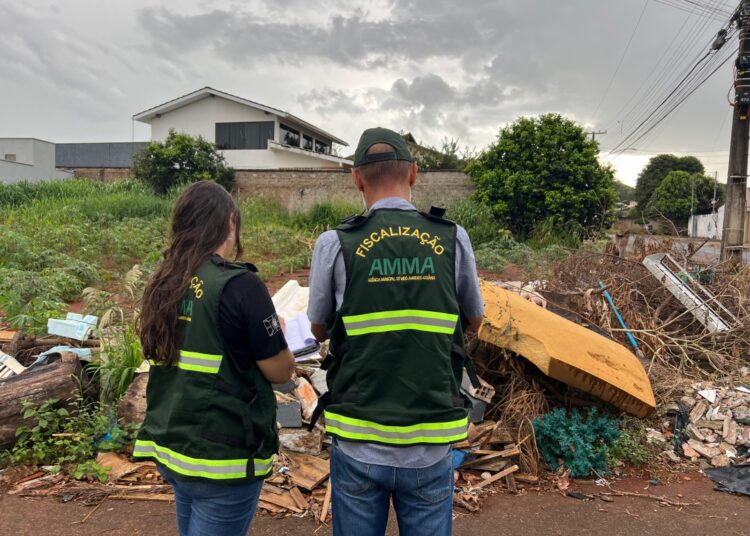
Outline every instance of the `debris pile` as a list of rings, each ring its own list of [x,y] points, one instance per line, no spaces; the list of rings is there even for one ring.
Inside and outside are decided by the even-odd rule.
[[[724,467],[730,465],[745,463],[750,460],[750,385],[743,385],[719,387],[710,382],[700,382],[692,385],[686,389],[685,394],[679,401],[668,408],[676,414],[674,425],[667,420],[664,430],[649,430],[648,437],[651,442],[666,442],[674,437],[674,448],[664,449],[663,456],[674,462],[681,462],[681,456],[694,462],[701,461],[704,467]]]

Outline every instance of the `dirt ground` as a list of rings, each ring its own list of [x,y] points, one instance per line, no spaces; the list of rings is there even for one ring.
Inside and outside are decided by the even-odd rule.
[[[712,491],[712,482],[698,474],[692,474],[689,481],[679,477],[671,484],[649,487],[648,481],[633,478],[619,482],[614,487],[619,490],[660,495],[682,502],[701,502],[696,506],[679,507],[661,506],[657,501],[631,497],[615,497],[613,502],[581,501],[550,492],[530,492],[517,496],[501,493],[486,500],[480,513],[475,515],[455,513],[454,535],[498,535],[529,536],[533,535],[578,536],[597,535],[616,536],[657,535],[704,536],[712,534],[750,536],[747,514],[750,498]],[[106,501],[96,509],[75,503],[64,504],[52,498],[36,499],[2,495],[0,499],[0,535],[5,536],[96,536],[176,534],[176,525],[173,505],[161,503]],[[330,527],[321,527],[309,518],[289,518],[275,519],[261,514],[253,523],[250,535],[331,535]],[[576,482],[570,488],[589,493],[598,493],[604,489],[591,483]],[[392,518],[387,535],[398,534]]]

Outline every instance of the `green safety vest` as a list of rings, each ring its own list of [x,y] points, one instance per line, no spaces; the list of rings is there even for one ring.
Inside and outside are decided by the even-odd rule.
[[[398,446],[421,444],[447,444],[467,438],[468,420],[465,402],[459,391],[465,360],[461,315],[455,289],[455,261],[456,225],[449,221],[413,210],[378,209],[363,217],[350,219],[337,228],[346,270],[347,282],[342,304],[328,330],[331,341],[331,354],[325,363],[329,393],[322,401],[327,433],[342,440],[368,442]]]
[[[200,266],[191,280],[184,299],[180,302],[178,319],[181,338],[180,360],[175,367],[163,367],[152,361],[147,389],[147,414],[137,437],[133,457],[154,460],[178,476],[229,482],[239,482],[265,478],[272,470],[273,455],[278,451],[278,432],[276,426],[276,399],[270,384],[255,364],[249,371],[241,371],[225,353],[219,327],[218,314],[222,290],[230,280],[254,268],[250,265],[229,263],[215,255]]]

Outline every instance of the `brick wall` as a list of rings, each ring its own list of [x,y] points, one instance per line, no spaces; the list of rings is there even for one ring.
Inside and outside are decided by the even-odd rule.
[[[358,205],[362,203],[360,194],[354,187],[350,171],[343,170],[236,170],[236,185],[241,196],[261,196],[278,201],[289,210],[304,210],[319,202],[334,200],[347,201]],[[425,209],[431,205],[448,204],[468,197],[475,189],[473,183],[462,171],[430,171],[420,173],[413,193],[415,205]]]
[[[98,181],[107,182],[113,182],[126,179],[130,176],[130,168],[72,168],[76,177],[85,178]]]
[[[343,169],[319,170],[236,170],[236,189],[243,197],[260,196],[277,201],[285,208],[294,211],[307,209],[319,202],[334,200],[350,202],[358,205],[362,203],[360,194],[354,187],[350,171]],[[422,209],[434,205],[447,205],[466,198],[474,191],[475,187],[471,181],[462,171],[422,171],[419,175],[413,194],[415,204]],[[75,168],[75,176],[106,182],[112,182],[129,178],[129,168]]]

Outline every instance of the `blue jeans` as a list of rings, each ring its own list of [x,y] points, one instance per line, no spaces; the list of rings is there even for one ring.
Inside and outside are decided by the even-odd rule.
[[[400,534],[404,536],[436,536],[451,535],[452,527],[453,470],[450,454],[434,465],[421,469],[407,469],[362,463],[347,456],[334,445],[331,450],[331,469],[333,532],[335,536],[382,536],[385,532],[391,500],[396,514]]]
[[[160,473],[173,488],[175,496],[179,536],[246,536],[256,509],[263,482],[259,480],[241,484],[225,484],[216,482],[181,479],[174,477],[160,467]]]

